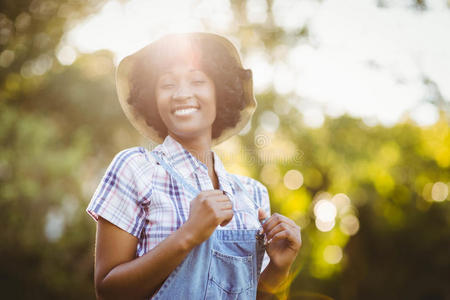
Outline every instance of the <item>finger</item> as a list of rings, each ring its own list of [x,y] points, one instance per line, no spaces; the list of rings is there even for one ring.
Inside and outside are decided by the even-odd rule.
[[[282,222],[280,223],[279,223],[272,229],[268,232],[266,234],[267,239],[269,240],[273,238],[276,234],[283,231],[287,231],[291,230],[291,227],[288,225]]]
[[[273,243],[275,241],[282,240],[286,240],[293,241],[291,235],[290,231],[286,230],[282,230],[284,231],[279,232],[272,237],[273,238],[268,239],[267,244]]]
[[[278,224],[282,222],[283,222],[292,227],[293,228],[297,227],[297,225],[293,221],[286,217],[277,213],[275,213],[262,225],[263,227],[263,232],[269,232]]]
[[[213,195],[207,197],[215,202],[231,202],[230,198],[227,196],[223,194],[218,194],[220,195]]]
[[[284,240],[289,242],[290,246],[290,248],[296,251],[300,248],[302,244],[300,236],[296,236],[298,235],[296,233],[289,230],[285,230],[280,232],[279,232],[266,242],[268,243],[266,244],[270,244],[276,241]]]
[[[207,195],[207,196],[212,195],[223,195],[224,193],[223,191],[218,189],[213,189],[215,190],[209,190],[201,191],[200,194]]]
[[[212,197],[220,196],[220,195],[224,196],[224,194],[220,192],[218,191],[220,190],[207,190],[205,191],[201,191],[196,197],[197,200],[202,202],[205,201],[206,201]]]
[[[231,211],[223,212],[223,220],[220,224],[221,227],[225,226],[232,220],[233,216],[234,215],[232,209]]]
[[[287,230],[293,230],[293,231],[297,230],[298,226],[297,225],[291,226],[293,225],[286,222],[282,219],[279,220],[268,225],[268,226],[264,231],[265,233],[269,233],[279,226],[281,226]]]
[[[258,219],[261,221],[268,220],[268,214],[261,208],[259,208],[258,211]]]
[[[278,213],[278,217],[282,220],[280,221],[284,222],[294,228],[297,227],[297,224],[291,219],[283,215],[279,214]]]
[[[275,225],[279,222],[281,221],[281,215],[277,213],[273,213],[275,214],[272,214],[264,225],[263,227],[268,228],[270,224],[273,227]]]
[[[221,210],[232,210],[233,208],[233,204],[230,202],[222,202],[224,203],[220,203],[220,205],[219,205]]]

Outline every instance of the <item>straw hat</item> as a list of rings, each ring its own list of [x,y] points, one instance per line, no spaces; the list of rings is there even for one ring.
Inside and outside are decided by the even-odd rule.
[[[163,43],[166,38],[187,38],[204,39],[211,40],[223,46],[230,55],[235,59],[238,66],[243,67],[239,53],[236,48],[230,40],[223,36],[211,33],[201,32],[195,32],[191,33],[186,33],[170,34],[160,38],[121,60],[116,71],[116,87],[119,101],[125,114],[133,126],[144,136],[157,144],[163,143],[164,138],[160,137],[155,129],[147,124],[143,114],[127,101],[129,97],[131,88],[130,75],[135,64],[139,64],[143,59],[150,60],[155,57],[156,45]],[[240,112],[240,119],[235,126],[224,129],[220,135],[212,140],[212,146],[217,145],[232,136],[240,132],[250,120],[257,106],[253,91],[253,86],[252,75],[246,79],[242,79],[242,84],[246,106]]]

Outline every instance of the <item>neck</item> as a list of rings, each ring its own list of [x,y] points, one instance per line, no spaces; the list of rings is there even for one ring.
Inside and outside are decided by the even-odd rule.
[[[211,150],[211,137],[206,135],[199,136],[195,137],[184,138],[170,134],[170,136],[178,142],[188,151],[196,158],[207,166],[209,172],[215,169],[214,168],[213,158],[213,154]]]

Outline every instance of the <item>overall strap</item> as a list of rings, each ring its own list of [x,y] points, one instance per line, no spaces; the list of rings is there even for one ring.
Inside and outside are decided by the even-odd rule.
[[[254,205],[257,211],[260,208],[258,204],[259,203],[256,203],[251,195],[250,195],[236,175],[229,173],[234,179],[234,180],[238,185],[241,190],[245,193],[247,199],[249,199]],[[270,218],[268,217],[264,218],[266,219],[260,220],[259,220],[261,224],[263,224]]]
[[[194,195],[194,197],[198,195],[199,193],[198,189],[193,186],[187,182],[184,178],[175,171],[173,167],[172,167],[168,164],[158,155],[154,152],[152,151],[150,152],[154,157],[164,168],[167,172],[171,175],[187,189]]]
[[[259,207],[257,203],[256,203],[245,188],[242,184],[241,182],[236,175],[229,173],[233,178],[234,180],[242,191],[244,192],[246,196],[252,203],[255,207],[257,210]]]

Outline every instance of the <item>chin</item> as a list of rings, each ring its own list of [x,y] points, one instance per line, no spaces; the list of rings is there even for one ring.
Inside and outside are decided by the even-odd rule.
[[[204,128],[203,130],[199,129],[182,128],[182,129],[175,130],[171,131],[174,135],[183,139],[189,138],[193,138],[201,136],[205,134],[206,134]]]

